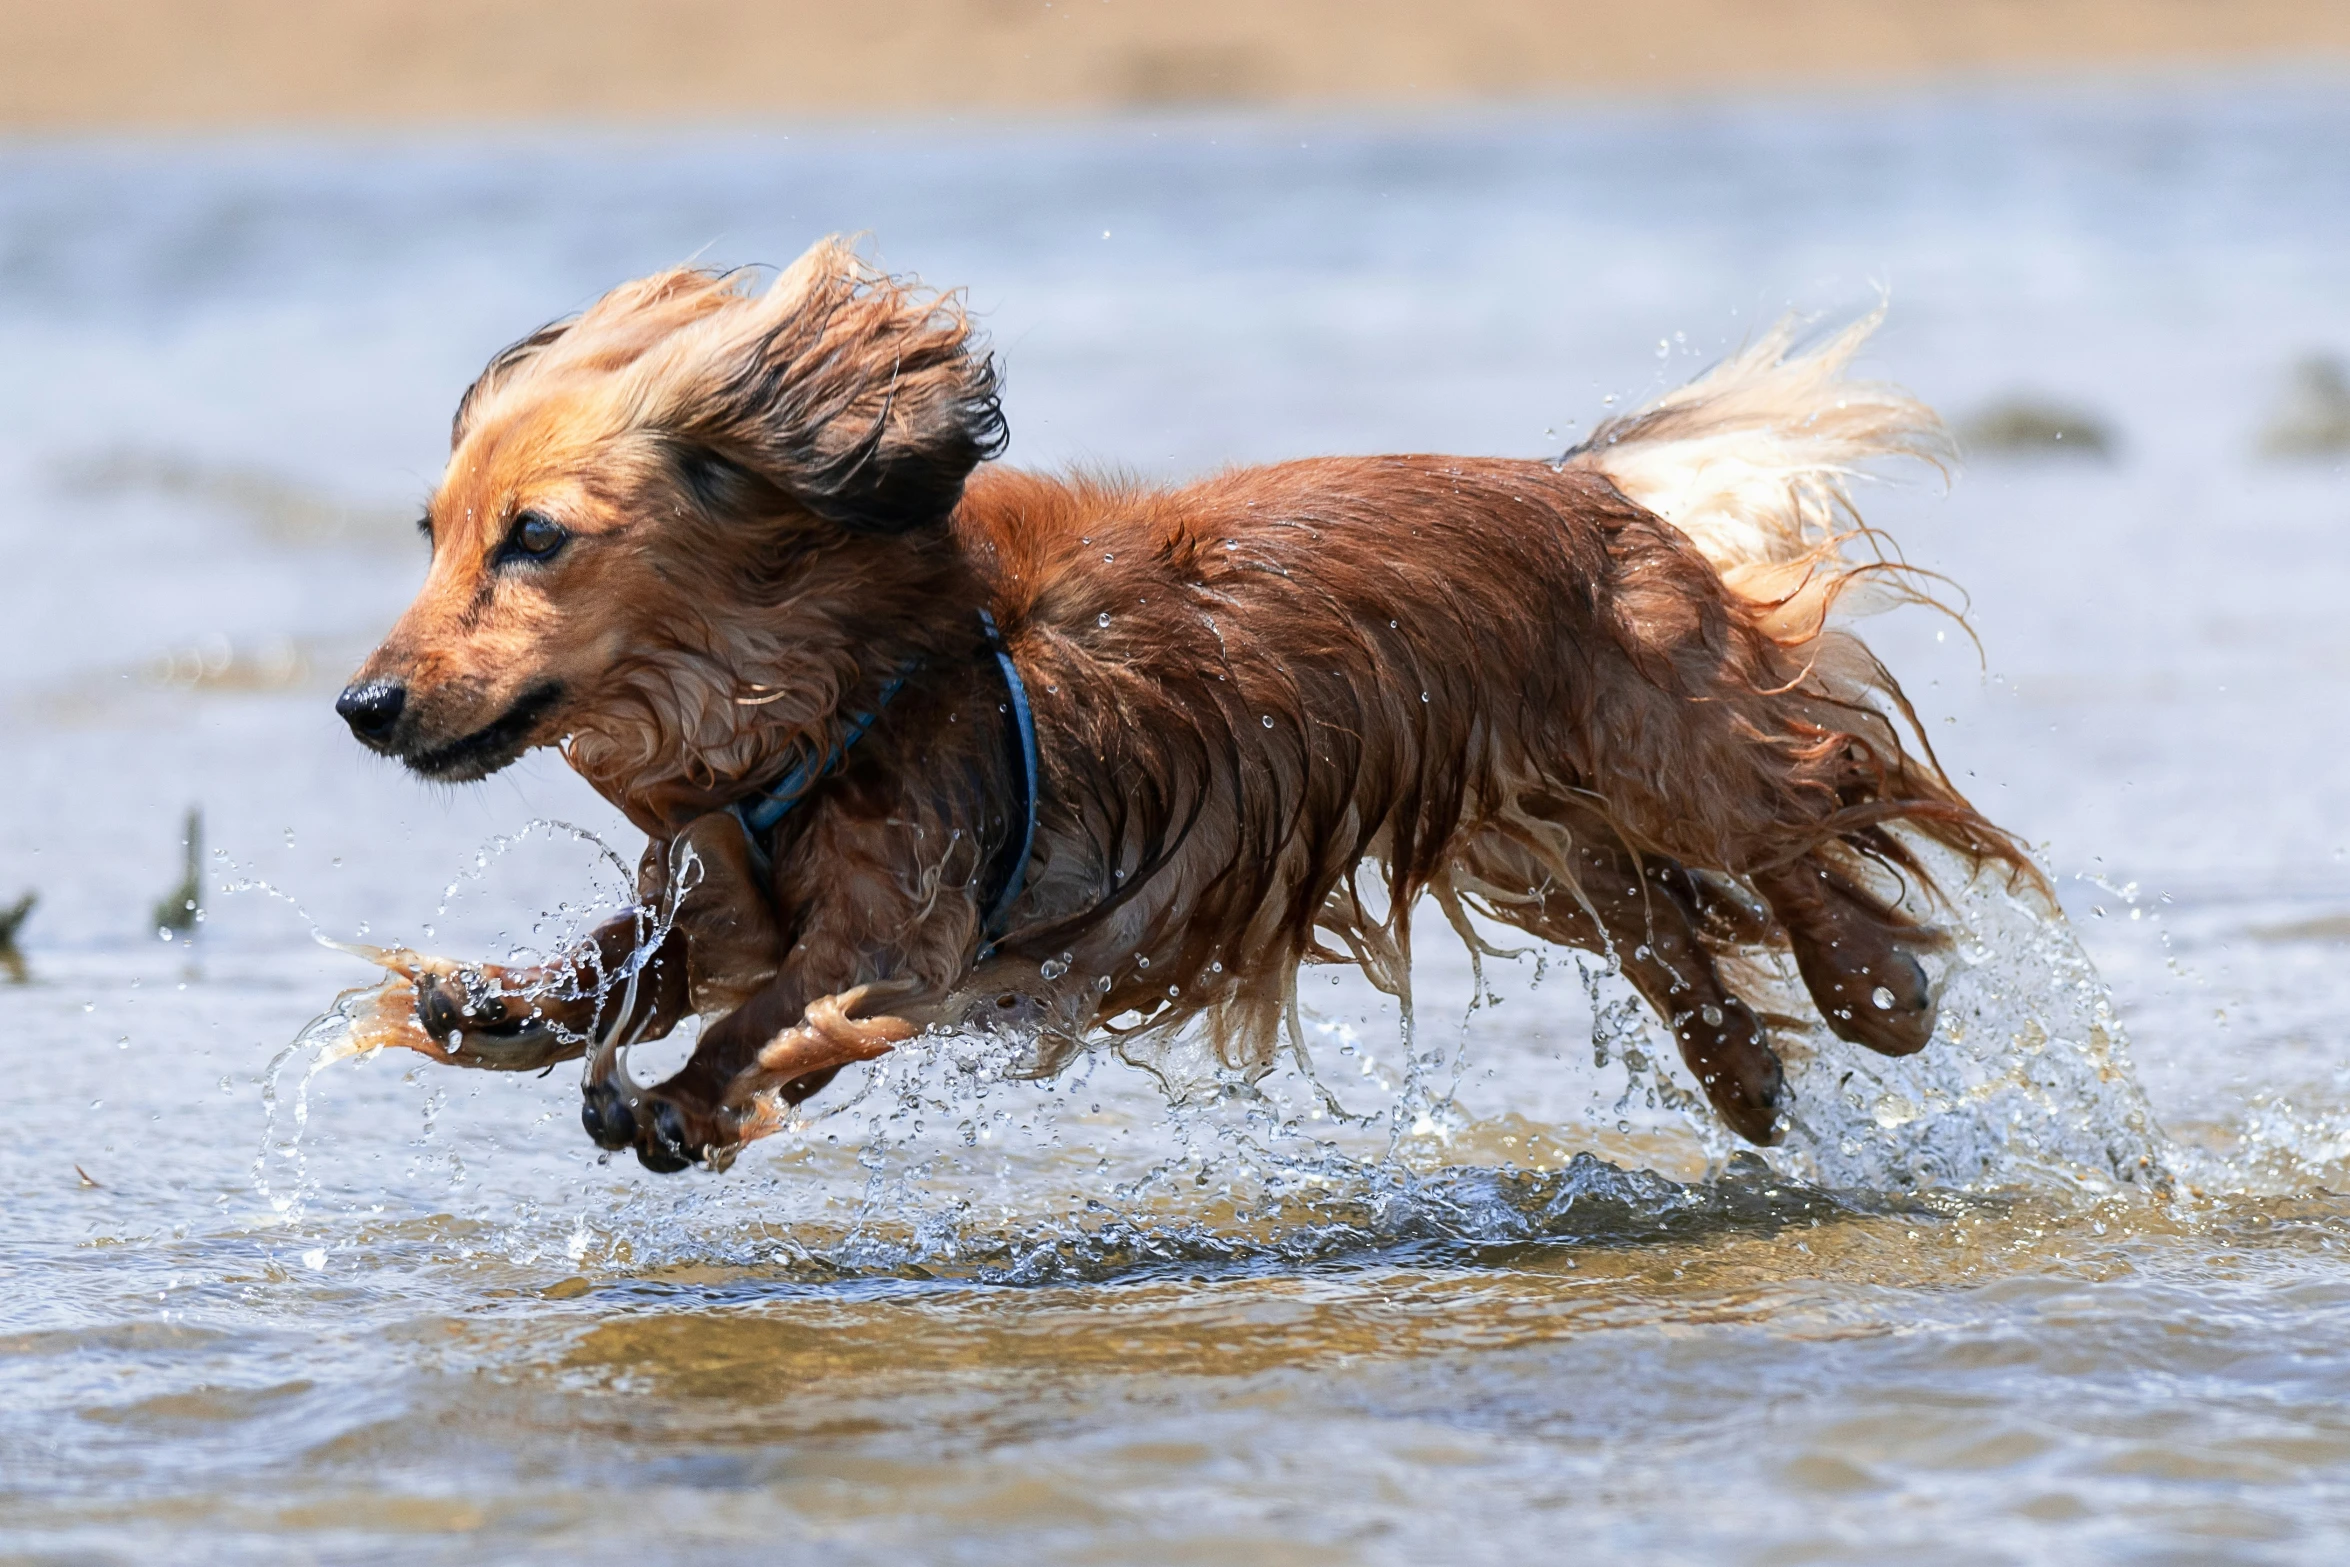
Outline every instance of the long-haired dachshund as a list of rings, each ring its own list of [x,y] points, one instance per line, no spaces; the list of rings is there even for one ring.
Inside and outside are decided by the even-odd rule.
[[[393,956],[415,986],[404,1042],[452,1063],[517,1070],[588,1055],[583,1118],[593,1139],[664,1171],[727,1161],[840,1070],[932,1026],[1017,1026],[1049,1072],[1094,1035],[1202,1028],[1230,1067],[1264,1071],[1295,1021],[1299,965],[1349,961],[1407,1000],[1410,914],[1424,893],[1467,935],[1472,913],[1612,958],[1668,1027],[1718,1115],[1757,1144],[1781,1134],[1782,1072],[1762,1022],[1721,977],[1742,956],[1788,950],[1828,1029],[1887,1055],[1922,1049],[1935,1025],[1921,841],[2031,872],[2017,844],[1960,798],[1925,751],[1894,679],[1830,613],[1854,585],[1905,581],[1895,565],[1846,557],[1862,527],[1843,486],[1859,460],[1942,450],[1933,413],[1893,388],[1839,379],[1874,319],[1793,358],[1786,328],[1553,461],[1404,456],[1317,459],[1222,473],[1178,489],[1006,469],[996,370],[961,308],[823,242],[763,288],[745,273],[676,269],[628,284],[497,354],[457,406],[449,465],[423,522],[433,553],[423,590],[336,704],[358,738],[431,780],[475,780],[549,744],[646,834],[641,904],[547,966],[519,969]],[[630,1082],[625,1047],[705,1018],[689,1063],[655,1088]]]

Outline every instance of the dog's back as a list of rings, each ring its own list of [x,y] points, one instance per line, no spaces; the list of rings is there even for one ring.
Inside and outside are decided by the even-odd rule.
[[[983,469],[957,517],[1035,685],[1052,768],[1032,951],[1055,945],[1114,980],[1104,1008],[1168,1029],[1205,1010],[1234,1065],[1269,1061],[1300,958],[1344,955],[1402,991],[1411,907],[1423,891],[1582,945],[1655,950],[1660,897],[1686,904],[1685,955],[1652,977],[1659,1002],[1699,989],[1699,953],[1792,938],[1840,1013],[1860,996],[1881,1016],[1835,1017],[1878,1044],[1916,1048],[1931,1011],[1915,967],[1892,949],[1933,938],[1874,889],[1870,866],[1908,861],[1886,824],[1900,819],[1971,854],[2012,855],[2012,846],[1902,742],[1898,687],[1854,637],[1826,623],[1840,593],[1889,572],[1844,558],[1857,525],[1843,486],[1858,459],[1937,447],[1932,415],[1893,391],[1837,380],[1868,322],[1815,355],[1787,361],[1781,335],[1555,463],[1422,457],[1322,459],[1226,473],[1172,492]],[[1608,912],[1628,892],[1640,911]]]

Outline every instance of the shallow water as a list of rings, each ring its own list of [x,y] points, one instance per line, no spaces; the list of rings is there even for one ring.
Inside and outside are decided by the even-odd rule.
[[[2337,80],[1360,123],[1299,119],[642,139],[15,146],[0,163],[0,519],[11,567],[0,625],[0,902],[37,885],[23,985],[0,986],[0,1050],[18,1082],[19,1134],[0,1145],[0,1550],[41,1559],[732,1559],[1309,1562],[1594,1557],[1702,1561],[2338,1561],[2350,1532],[2350,1147],[2350,871],[2336,814],[2350,767],[2331,720],[2350,681],[2350,474],[2256,459],[2258,430],[2296,358],[2350,350],[2350,104]],[[1296,1074],[1171,1110],[1147,1075],[1105,1055],[1049,1086],[1008,1082],[982,1046],[931,1040],[834,1091],[845,1106],[710,1179],[601,1163],[578,1129],[574,1084],[368,1062],[268,1064],[364,968],[309,933],[486,954],[549,939],[610,881],[569,821],[631,847],[609,811],[543,762],[462,792],[423,791],[357,752],[327,703],[421,573],[412,517],[458,388],[491,348],[615,280],[680,257],[783,259],[826,228],[873,229],[889,261],[970,286],[1006,356],[1016,459],[1110,461],[1153,475],[1318,450],[1551,451],[1605,410],[1685,377],[1788,303],[1841,314],[1894,298],[1870,364],[1960,416],[2013,392],[2082,404],[2118,432],[2111,458],[1981,456],[1956,487],[1874,490],[1869,515],[1969,589],[1990,672],[1947,624],[1903,614],[1873,626],[1957,777],[2045,853],[2094,970],[2052,929],[1985,903],[1947,1038],[1926,1062],[1805,1064],[1807,1136],[1769,1167],[1689,1125],[1656,1045],[1567,959],[1488,965],[1488,995],[1428,921],[1413,1052],[1359,984],[1312,975],[1318,1074],[1348,1123]],[[194,942],[155,939],[187,804],[204,807],[213,891]]]

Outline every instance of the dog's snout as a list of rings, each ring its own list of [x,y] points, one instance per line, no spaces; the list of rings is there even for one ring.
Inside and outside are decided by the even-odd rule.
[[[336,701],[336,710],[358,738],[369,741],[380,741],[388,736],[398,721],[405,704],[405,688],[396,681],[378,679],[350,684]]]

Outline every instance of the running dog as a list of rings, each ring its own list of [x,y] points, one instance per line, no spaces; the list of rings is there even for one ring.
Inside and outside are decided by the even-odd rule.
[[[1333,457],[1225,472],[1178,489],[1008,469],[995,366],[958,301],[881,272],[829,240],[772,279],[682,267],[631,283],[498,353],[456,408],[450,463],[422,522],[433,555],[422,591],[336,704],[358,739],[431,781],[477,780],[548,744],[645,833],[641,903],[555,963],[525,970],[393,956],[415,988],[404,1042],[452,1064],[519,1070],[586,1055],[583,1118],[592,1139],[661,1171],[725,1164],[842,1069],[935,1026],[1018,1026],[1050,1072],[1093,1037],[1201,1029],[1230,1067],[1261,1073],[1292,1031],[1299,965],[1349,961],[1405,997],[1412,911],[1426,895],[1472,940],[1471,913],[1613,959],[1663,1021],[1720,1119],[1756,1144],[1783,1134],[1783,1075],[1762,1019],[1723,978],[1760,953],[1788,953],[1830,1031],[1890,1056],[1924,1048],[1934,1029],[1932,890],[1917,844],[2033,875],[2023,852],[1942,776],[1891,675],[1831,613],[1858,586],[1918,593],[1852,510],[1845,482],[1860,461],[1944,452],[1936,416],[1895,388],[1841,378],[1875,317],[1800,355],[1786,327],[1554,460]],[[705,1019],[688,1064],[652,1089],[627,1077],[625,1047]]]

